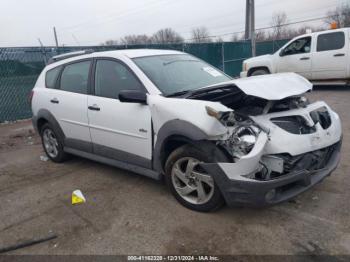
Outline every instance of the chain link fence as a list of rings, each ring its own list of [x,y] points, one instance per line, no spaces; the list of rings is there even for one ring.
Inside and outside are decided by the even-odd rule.
[[[237,77],[241,71],[243,59],[251,57],[251,46],[249,42],[225,42],[223,43],[214,43],[192,44],[187,43],[179,44],[173,44],[118,46],[111,46],[61,47],[57,48],[49,47],[38,47],[0,48],[0,123],[3,122],[30,118],[32,114],[28,98],[31,90],[35,84],[37,78],[47,62],[51,57],[56,55],[79,50],[90,49],[97,51],[102,51],[122,49],[148,48],[161,49],[170,49],[182,51],[192,54],[202,59],[232,76]],[[273,53],[288,41],[286,40],[281,40],[277,41],[273,41],[257,43],[256,49],[258,55]]]

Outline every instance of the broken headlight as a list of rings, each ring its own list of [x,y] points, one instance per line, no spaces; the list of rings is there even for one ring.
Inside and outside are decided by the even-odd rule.
[[[242,115],[232,111],[226,112],[220,112],[210,107],[206,107],[207,113],[211,116],[219,120],[222,124],[230,129],[230,135],[228,139],[219,141],[216,143],[224,148],[231,155],[235,158],[239,158],[250,153],[254,146],[256,142],[261,129],[249,116]]]
[[[249,154],[253,148],[257,140],[258,134],[260,133],[260,129],[257,127],[253,125],[249,125],[243,124],[244,125],[239,125],[235,126],[231,135],[227,140],[221,141],[219,142],[221,146],[222,146],[235,158],[240,158],[245,155]]]

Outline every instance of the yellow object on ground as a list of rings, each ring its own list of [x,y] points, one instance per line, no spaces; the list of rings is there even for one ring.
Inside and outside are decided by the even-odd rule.
[[[81,191],[79,190],[75,190],[74,192],[73,190],[72,197],[72,205],[84,203],[86,202],[86,200]]]

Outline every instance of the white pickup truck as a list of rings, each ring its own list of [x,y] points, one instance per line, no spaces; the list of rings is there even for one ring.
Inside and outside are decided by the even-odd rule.
[[[343,85],[350,84],[350,28],[344,28],[306,34],[294,38],[273,54],[260,56],[248,59],[243,62],[243,70],[240,77],[246,77],[265,74],[285,72],[294,72],[299,74],[310,80],[315,84],[336,84]]]

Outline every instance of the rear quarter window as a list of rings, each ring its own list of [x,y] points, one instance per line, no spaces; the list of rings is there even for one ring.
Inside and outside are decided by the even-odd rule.
[[[57,79],[60,71],[61,70],[61,66],[57,67],[56,67],[47,71],[45,77],[45,84],[46,88],[55,88]]]
[[[345,36],[344,32],[333,32],[335,33],[330,33],[320,34],[317,39],[317,52],[327,51],[332,50],[342,49],[344,47],[345,43]]]

